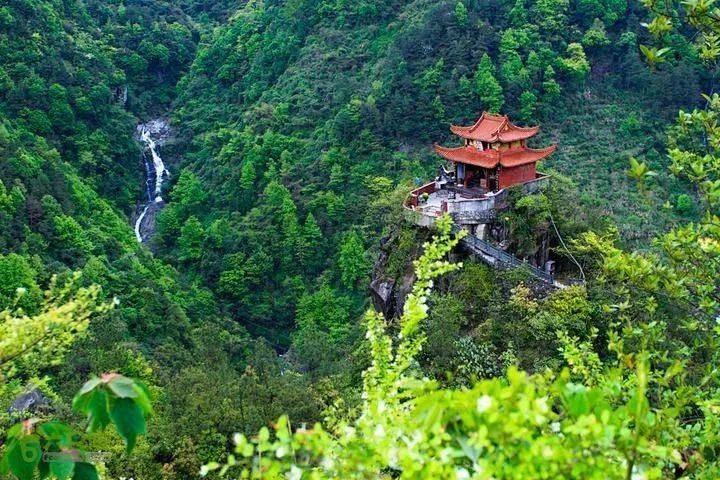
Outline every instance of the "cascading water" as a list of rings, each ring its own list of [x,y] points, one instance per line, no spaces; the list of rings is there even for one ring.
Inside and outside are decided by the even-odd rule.
[[[169,173],[162,159],[158,153],[158,148],[167,138],[169,130],[167,121],[163,119],[156,119],[137,126],[139,140],[144,144],[143,157],[146,174],[146,189],[147,201],[143,206],[140,214],[135,221],[134,229],[138,242],[143,243],[148,236],[144,231],[152,230],[151,219],[164,203],[161,195],[163,182],[169,178]]]

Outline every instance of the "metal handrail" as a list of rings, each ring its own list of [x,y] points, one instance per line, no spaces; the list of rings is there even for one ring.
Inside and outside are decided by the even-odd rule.
[[[535,276],[548,283],[555,283],[552,275],[532,265],[525,261],[519,259],[513,255],[499,249],[491,244],[472,235],[466,235],[461,241],[478,250],[506,264],[516,267],[521,267],[526,268]],[[460,230],[456,225],[452,230],[456,232]]]

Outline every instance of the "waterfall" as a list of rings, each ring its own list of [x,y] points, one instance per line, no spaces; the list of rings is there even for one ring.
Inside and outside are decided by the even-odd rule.
[[[163,203],[162,192],[163,182],[169,178],[169,173],[158,151],[159,146],[166,137],[168,132],[168,123],[162,119],[157,119],[137,126],[140,141],[144,144],[143,155],[145,169],[147,202],[143,206],[142,210],[135,222],[134,229],[137,240],[141,243],[145,240],[141,229],[148,220],[148,212],[156,209]]]

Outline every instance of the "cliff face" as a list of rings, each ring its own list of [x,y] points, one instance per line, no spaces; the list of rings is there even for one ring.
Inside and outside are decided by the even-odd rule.
[[[373,268],[372,280],[369,287],[375,309],[383,314],[386,319],[390,321],[400,316],[407,296],[411,290],[416,277],[414,272],[413,261],[419,257],[422,252],[422,245],[432,237],[432,230],[406,225],[398,227],[389,235],[381,240],[380,248],[381,252]],[[544,298],[552,291],[554,287],[529,275],[521,281],[531,290],[533,298]],[[454,262],[477,263],[488,264],[463,246],[462,241],[450,255],[450,260]],[[549,242],[547,232],[543,232],[536,237],[538,248],[534,258],[530,258],[531,263],[537,262],[538,258],[542,259],[540,264],[548,259]],[[503,245],[511,244],[514,240],[507,229],[494,224],[494,228],[488,229],[488,235]],[[507,297],[510,293],[510,287],[498,278],[496,287]],[[439,291],[444,290],[439,285]]]
[[[381,274],[373,277],[373,280],[370,285],[374,306],[377,311],[382,313],[386,319],[392,319],[399,315],[402,311],[406,297],[410,292],[415,279],[414,271],[411,269],[398,279],[390,278]]]
[[[389,320],[399,316],[403,309],[405,299],[411,290],[416,278],[412,262],[421,254],[422,245],[429,235],[426,231],[421,231],[411,227],[399,227],[389,235],[381,240],[381,253],[374,265],[370,289],[375,309],[383,314],[385,318]]]

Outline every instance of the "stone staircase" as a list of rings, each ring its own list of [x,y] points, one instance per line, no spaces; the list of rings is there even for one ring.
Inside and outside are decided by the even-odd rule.
[[[565,285],[555,281],[552,275],[504,251],[499,249],[488,242],[480,239],[473,235],[467,234],[459,241],[466,249],[477,256],[483,261],[492,267],[501,269],[506,268],[524,268],[535,277],[544,282],[557,288],[565,288]],[[461,229],[454,225],[452,231],[456,233]]]

